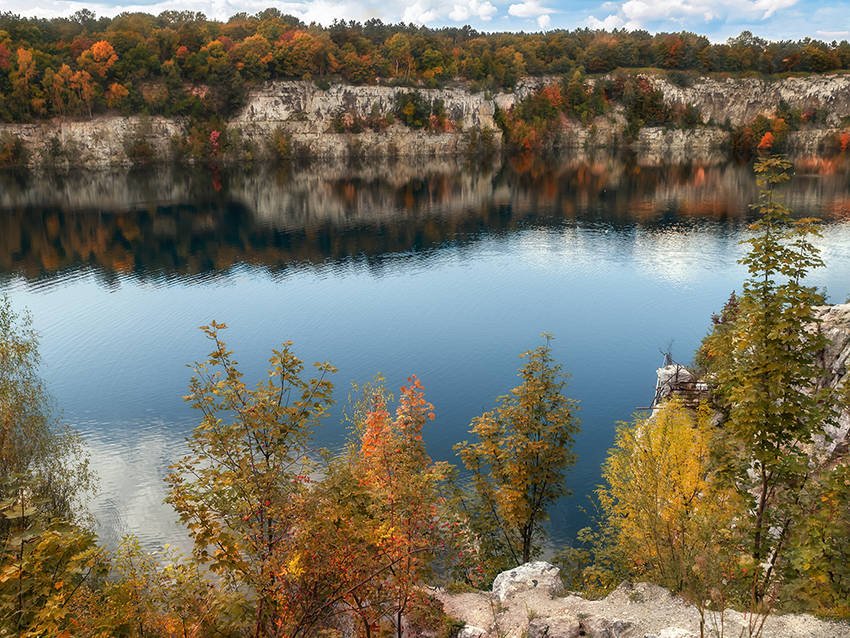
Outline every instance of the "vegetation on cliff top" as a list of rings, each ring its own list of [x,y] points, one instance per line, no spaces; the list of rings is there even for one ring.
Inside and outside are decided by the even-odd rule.
[[[723,44],[713,44],[705,37],[686,32],[651,35],[645,31],[553,31],[542,33],[479,33],[469,27],[433,29],[402,24],[338,22],[328,27],[305,23],[271,8],[253,15],[238,13],[225,22],[207,19],[200,13],[167,11],[156,16],[140,13],[99,18],[85,9],[68,18],[25,18],[9,13],[0,14],[0,121],[26,121],[53,116],[85,116],[104,111],[192,116],[199,119],[226,118],[244,103],[249,86],[276,78],[314,80],[320,88],[333,78],[356,84],[389,83],[434,87],[462,79],[481,89],[511,88],[522,76],[571,75],[577,69],[589,74],[605,73],[618,68],[641,69],[651,67],[669,71],[674,82],[688,82],[688,72],[753,72],[758,73],[823,72],[850,68],[850,42],[828,43],[810,40],[769,42],[745,32]]]

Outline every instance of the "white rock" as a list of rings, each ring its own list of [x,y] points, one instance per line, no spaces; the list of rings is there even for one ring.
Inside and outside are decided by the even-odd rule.
[[[501,602],[518,593],[533,590],[541,591],[551,596],[561,596],[564,591],[558,568],[551,564],[543,561],[536,561],[523,564],[513,569],[500,573],[494,581],[492,590]]]
[[[467,625],[461,629],[457,637],[458,638],[485,638],[487,634],[486,630],[482,629],[478,627]]]

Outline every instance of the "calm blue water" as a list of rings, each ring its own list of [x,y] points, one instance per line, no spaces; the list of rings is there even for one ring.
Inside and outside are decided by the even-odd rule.
[[[329,360],[340,369],[335,379],[339,401],[344,399],[352,381],[364,381],[381,371],[396,388],[413,372],[421,378],[438,415],[425,436],[432,457],[453,460],[452,444],[465,438],[470,421],[517,383],[518,354],[541,343],[540,332],[554,333],[554,355],[572,375],[568,392],[581,402],[582,431],[576,443],[579,460],[567,479],[575,495],[552,512],[551,531],[557,543],[570,538],[587,520],[579,508],[599,479],[599,467],[613,439],[614,425],[651,400],[655,370],[668,346],[679,361],[688,362],[715,312],[744,277],[737,260],[755,187],[747,167],[727,165],[651,167],[606,160],[569,162],[559,166],[483,169],[438,162],[411,166],[298,168],[285,172],[100,174],[62,178],[3,176],[0,191],[0,291],[8,292],[15,306],[30,308],[42,340],[44,374],[66,420],[86,436],[100,480],[100,492],[91,504],[107,542],[133,531],[150,547],[184,537],[164,499],[163,477],[198,418],[182,401],[190,374],[186,365],[205,356],[209,347],[197,327],[214,319],[228,323],[225,337],[250,377],[260,378],[271,349],[289,338],[305,361]],[[799,214],[817,214],[828,220],[820,241],[828,267],[811,278],[839,302],[850,296],[850,173],[841,165],[801,164],[787,199]],[[337,408],[316,434],[317,445],[338,447],[345,437]]]

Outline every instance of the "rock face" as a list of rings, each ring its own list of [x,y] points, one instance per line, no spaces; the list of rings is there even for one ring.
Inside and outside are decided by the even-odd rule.
[[[459,154],[466,150],[465,130],[489,131],[498,146],[501,139],[501,132],[494,121],[495,103],[483,93],[456,89],[427,89],[417,91],[426,101],[442,101],[448,121],[455,130],[436,134],[420,130],[412,130],[401,124],[393,124],[382,132],[367,131],[357,134],[334,133],[333,118],[349,114],[363,118],[384,116],[394,111],[398,94],[412,90],[385,86],[357,86],[338,84],[323,90],[306,81],[272,82],[251,93],[247,107],[230,123],[240,129],[243,135],[255,141],[267,140],[275,129],[280,127],[290,135],[293,145],[302,153],[317,157],[340,157],[363,149],[371,155],[436,155]]]
[[[821,354],[821,366],[828,372],[826,384],[833,389],[845,387],[850,380],[848,373],[848,365],[850,365],[850,303],[821,307],[819,314],[821,321],[819,328],[829,341],[827,346]],[[840,413],[836,426],[826,425],[823,437],[816,438],[816,445],[827,458],[834,458],[847,454],[850,443],[850,405]]]
[[[258,124],[264,126],[285,122],[291,124],[293,132],[324,133],[331,126],[334,116],[345,111],[364,117],[389,113],[395,109],[396,94],[413,90],[386,86],[356,86],[339,84],[322,91],[311,82],[293,81],[288,82],[272,82],[253,92],[246,107],[232,122],[238,125]],[[421,89],[417,92],[427,101],[441,100],[448,119],[461,124],[460,128],[497,129],[494,119],[495,103],[482,92],[470,92],[463,89]]]
[[[127,154],[127,145],[133,140],[142,140],[148,143],[157,158],[170,159],[173,154],[171,147],[172,137],[183,132],[183,124],[181,120],[158,117],[129,116],[99,116],[95,119],[79,121],[56,119],[35,124],[0,124],[0,135],[14,135],[21,138],[29,153],[29,164],[34,165],[47,165],[63,167],[84,167],[128,166],[132,163]]]
[[[563,584],[560,578],[560,569],[546,562],[538,561],[524,564],[511,570],[500,573],[494,581],[492,591],[501,602],[519,593],[534,590],[550,596],[557,596],[563,594]]]
[[[652,155],[659,155],[659,161],[663,158],[668,160],[683,161],[709,157],[720,148],[728,144],[731,135],[727,131],[708,127],[689,130],[673,129],[667,129],[660,127],[643,127],[638,134],[637,147],[643,156]]]
[[[701,78],[690,86],[680,87],[659,76],[653,75],[646,76],[656,88],[663,92],[665,101],[669,103],[690,104],[699,110],[704,123],[712,122],[722,124],[727,121],[734,126],[747,124],[760,114],[771,115],[783,100],[791,107],[805,110],[809,108],[824,108],[827,113],[827,125],[838,126],[843,118],[850,115],[850,74],[824,74],[779,79],[743,78],[729,78],[725,79]]]
[[[256,158],[270,155],[271,133],[279,128],[289,134],[293,148],[306,155],[324,158],[342,158],[359,155],[382,156],[444,156],[464,153],[469,149],[471,133],[487,132],[488,142],[498,149],[503,139],[494,117],[497,108],[507,110],[533,91],[560,78],[523,78],[513,90],[492,95],[463,88],[417,89],[424,100],[441,100],[448,120],[447,131],[439,133],[413,130],[397,122],[380,131],[365,130],[359,133],[336,133],[334,119],[346,115],[360,118],[381,117],[394,112],[397,94],[413,90],[400,87],[335,84],[324,90],[307,81],[270,82],[252,91],[243,110],[227,126],[242,141],[242,154]],[[706,127],[691,130],[641,129],[635,145],[639,153],[685,160],[708,159],[729,141],[729,132],[718,127],[727,122],[733,125],[748,123],[759,114],[773,114],[783,99],[793,108],[822,108],[827,115],[826,127],[788,133],[787,148],[794,153],[816,153],[827,139],[834,136],[844,117],[850,116],[850,75],[833,74],[774,80],[747,78],[719,80],[705,77],[688,87],[676,86],[660,75],[647,76],[669,104],[691,104],[697,108]],[[0,135],[18,135],[30,151],[29,164],[100,167],[131,164],[126,150],[132,141],[146,141],[157,160],[168,161],[174,159],[173,137],[187,135],[185,122],[157,117],[100,116],[80,122],[60,118],[35,124],[0,124]],[[585,125],[567,121],[560,136],[560,145],[573,149],[617,147],[622,143],[626,125],[621,106]]]

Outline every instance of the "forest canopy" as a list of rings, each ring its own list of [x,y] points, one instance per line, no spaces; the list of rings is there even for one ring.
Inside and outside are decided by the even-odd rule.
[[[397,85],[436,87],[463,80],[476,89],[511,88],[522,76],[571,75],[577,70],[587,74],[601,74],[617,69],[660,68],[679,75],[672,79],[687,82],[687,73],[752,73],[827,72],[850,68],[850,43],[809,40],[769,42],[746,31],[722,44],[713,44],[706,37],[687,32],[650,34],[646,31],[555,30],[541,33],[481,33],[469,27],[435,29],[402,23],[393,25],[378,20],[337,22],[328,27],[310,24],[271,8],[252,15],[240,12],[223,23],[190,11],[167,11],[155,16],[142,13],[124,13],[110,19],[82,9],[69,18],[28,18],[9,13],[0,14],[0,121],[25,121],[54,116],[86,116],[107,111],[202,118],[226,117],[243,105],[249,86],[274,79],[313,80],[320,88],[335,79],[357,84],[391,83]]]

